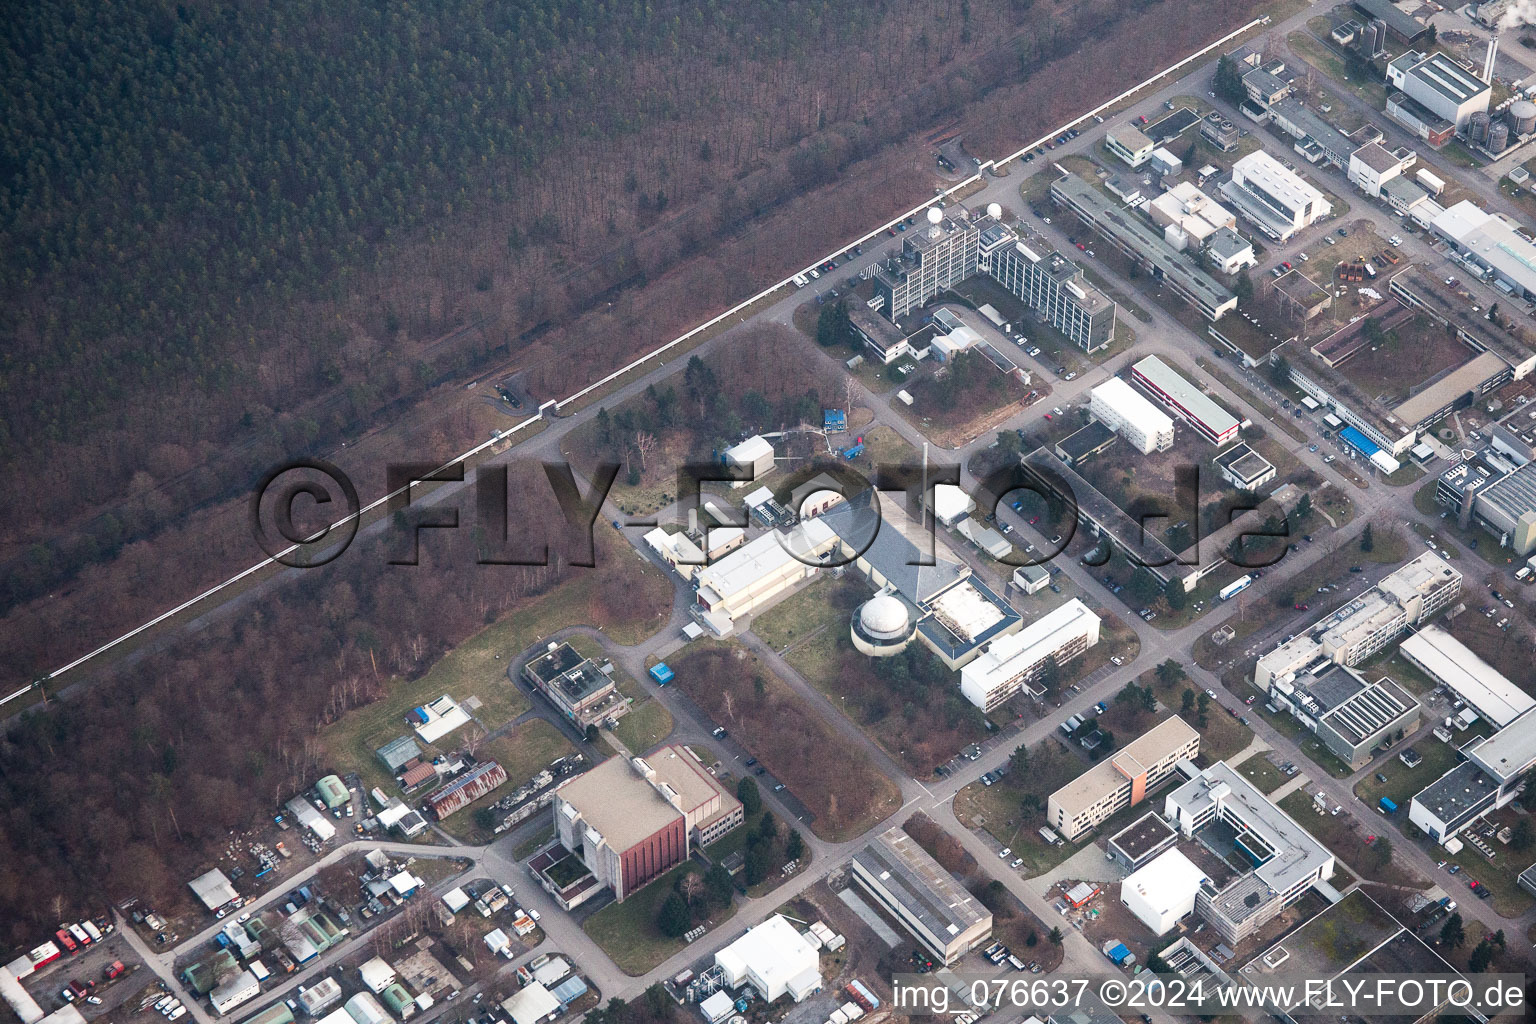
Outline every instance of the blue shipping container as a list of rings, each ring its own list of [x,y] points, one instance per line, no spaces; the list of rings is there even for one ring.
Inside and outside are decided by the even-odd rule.
[[[1397,805],[1393,801],[1383,796],[1380,800],[1380,807],[1387,813],[1394,813],[1397,809]]]
[[[655,682],[659,685],[664,686],[672,680],[674,676],[673,671],[663,662],[656,665],[650,668],[649,673]]]

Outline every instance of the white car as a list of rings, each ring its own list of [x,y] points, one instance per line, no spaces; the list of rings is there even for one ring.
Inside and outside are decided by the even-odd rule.
[[[1205,692],[1208,697],[1214,700],[1217,696],[1216,692],[1212,689],[1208,688]]]
[[[998,855],[1000,859],[1007,859],[1012,853],[1011,849],[1005,846],[999,853]]]
[[[171,1014],[167,1015],[167,1020],[174,1021],[185,1015],[187,1012],[186,1008],[178,1005],[174,1011]]]

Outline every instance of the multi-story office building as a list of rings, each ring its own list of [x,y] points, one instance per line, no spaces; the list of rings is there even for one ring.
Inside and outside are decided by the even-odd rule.
[[[1148,356],[1135,363],[1132,369],[1133,379],[1173,412],[1195,429],[1205,439],[1219,446],[1226,444],[1237,438],[1240,425],[1235,417],[1156,356]]]
[[[1425,552],[1383,579],[1376,587],[1357,597],[1307,630],[1259,658],[1255,668],[1254,683],[1267,692],[1274,680],[1302,671],[1324,660],[1352,668],[1392,643],[1407,627],[1419,625],[1451,604],[1461,592],[1462,574],[1432,552]]]
[[[1116,304],[1088,282],[1077,265],[1056,252],[1048,250],[1042,255],[1026,241],[1002,247],[990,254],[988,265],[990,275],[1080,348],[1090,354],[1112,343],[1116,319]]]
[[[1332,877],[1335,857],[1294,820],[1224,762],[1215,762],[1165,797],[1164,817],[1187,838],[1216,820],[1228,824],[1236,836],[1229,840],[1256,867],[1220,888],[1201,886],[1195,909],[1230,946],[1252,934],[1317,883]]]
[[[1536,764],[1536,708],[1521,715],[1491,737],[1472,741],[1460,749],[1466,759],[1412,798],[1409,820],[1443,845],[1468,825],[1513,801],[1518,795],[1525,776]]]
[[[581,730],[600,723],[611,722],[626,713],[629,707],[628,701],[618,691],[611,677],[567,642],[549,643],[544,654],[530,659],[524,667],[524,678],[544,695],[561,714]]]
[[[1139,168],[1150,160],[1156,144],[1135,126],[1127,124],[1113,127],[1106,133],[1104,144],[1109,151],[1133,168]]]
[[[1193,184],[1188,182],[1179,182],[1148,204],[1148,210],[1154,224],[1164,228],[1164,238],[1181,250],[1198,250],[1204,246],[1210,237],[1223,228],[1236,229],[1236,217]]]
[[[1050,795],[1046,812],[1051,826],[1071,841],[1098,825],[1123,808],[1140,803],[1150,791],[1175,775],[1180,760],[1192,761],[1199,753],[1199,734],[1176,715],[1160,723],[1075,779]]]
[[[1090,415],[1124,437],[1132,445],[1144,454],[1171,449],[1174,439],[1173,421],[1122,379],[1115,377],[1092,389],[1089,409]]]
[[[1331,213],[1331,205],[1320,192],[1261,149],[1236,161],[1232,168],[1232,177],[1222,185],[1223,195],[1264,232],[1278,241],[1287,241],[1298,232]]]
[[[1047,664],[1063,664],[1077,657],[1098,642],[1101,619],[1075,597],[1018,632],[995,639],[986,651],[961,670],[961,693],[972,703],[987,713],[1022,690],[1037,693],[1030,684],[1044,672]]]
[[[882,310],[889,319],[895,321],[920,308],[942,291],[959,283],[978,271],[981,229],[979,221],[971,218],[963,210],[952,216],[944,216],[937,222],[922,223],[904,235],[902,251],[881,265],[874,277],[876,295],[883,299]]]
[[[1368,763],[1376,747],[1399,732],[1410,733],[1417,728],[1421,706],[1415,698],[1393,680],[1384,677],[1371,684],[1354,670],[1323,657],[1315,666],[1271,680],[1268,696],[1271,703],[1290,713],[1323,741],[1326,748],[1354,768]]]

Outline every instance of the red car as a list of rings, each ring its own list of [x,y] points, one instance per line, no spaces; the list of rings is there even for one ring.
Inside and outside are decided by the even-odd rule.
[[[1036,516],[1029,521],[1029,525],[1034,525],[1038,523],[1040,518],[1039,516]]]
[[[1083,243],[1079,242],[1075,244],[1077,248],[1082,251],[1086,251],[1086,247]]]
[[[1288,270],[1294,269],[1292,263],[1288,261],[1284,261],[1281,265],[1283,269]]]
[[[1043,415],[1045,419],[1050,420],[1053,418],[1051,413],[1047,413]]]
[[[1297,610],[1304,611],[1308,610],[1308,605],[1304,603],[1298,603],[1293,607]]]

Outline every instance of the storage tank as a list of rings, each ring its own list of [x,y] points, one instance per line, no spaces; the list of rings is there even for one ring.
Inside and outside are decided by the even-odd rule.
[[[1471,142],[1479,145],[1487,142],[1491,123],[1490,115],[1485,111],[1477,111],[1471,115],[1468,125],[1468,136]]]
[[[1497,154],[1502,153],[1509,143],[1509,127],[1505,122],[1501,121],[1489,128],[1487,148],[1490,153]]]
[[[1517,100],[1509,107],[1509,116],[1514,134],[1518,136],[1524,136],[1536,131],[1536,104],[1528,100]]]

